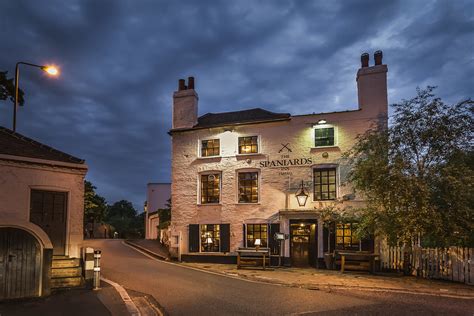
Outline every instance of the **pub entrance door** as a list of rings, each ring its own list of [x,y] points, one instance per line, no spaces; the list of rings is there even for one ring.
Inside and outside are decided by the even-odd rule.
[[[292,266],[300,267],[315,266],[317,259],[317,220],[290,220],[290,253]]]

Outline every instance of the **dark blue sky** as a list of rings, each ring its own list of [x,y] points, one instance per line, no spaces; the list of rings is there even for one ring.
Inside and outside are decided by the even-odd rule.
[[[86,160],[89,166],[88,177],[110,203],[123,198],[130,200],[141,210],[148,182],[167,182],[170,178],[170,140],[167,132],[171,126],[172,92],[177,88],[177,79],[191,75],[196,76],[196,89],[200,96],[199,115],[209,112],[230,111],[256,107],[296,114],[357,108],[355,77],[361,53],[383,49],[385,62],[389,67],[389,102],[394,103],[413,96],[417,86],[436,85],[438,93],[447,103],[474,96],[474,2],[470,1],[230,1],[33,1],[0,1],[0,70],[8,70],[12,77],[16,61],[27,61],[41,64],[54,63],[61,67],[61,77],[53,80],[34,68],[22,68],[21,86],[26,92],[25,107],[19,109],[18,132]],[[3,101],[0,105],[0,125],[11,128],[12,105]]]

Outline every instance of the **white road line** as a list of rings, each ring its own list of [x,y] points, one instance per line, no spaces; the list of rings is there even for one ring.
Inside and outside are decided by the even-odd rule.
[[[130,297],[124,288],[120,285],[119,284],[107,279],[101,276],[101,280],[113,286],[117,292],[118,292],[126,306],[127,309],[132,316],[141,316],[140,312],[133,301],[132,301]]]

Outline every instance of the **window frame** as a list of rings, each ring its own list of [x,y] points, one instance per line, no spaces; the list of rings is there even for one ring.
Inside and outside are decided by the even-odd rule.
[[[248,135],[239,135],[237,138],[237,150],[236,152],[238,156],[255,155],[257,155],[261,153],[261,139],[260,135],[250,134]],[[242,138],[250,138],[252,137],[256,137],[257,141],[257,152],[244,153],[240,153],[240,144],[239,140]]]
[[[356,228],[357,224],[356,222],[350,222],[346,223],[338,222],[340,223],[335,223],[335,231],[334,235],[335,239],[335,250],[355,250],[360,251],[361,249],[361,240],[359,239],[354,240],[355,236],[354,236],[353,232]],[[343,232],[342,236],[339,236],[338,233],[341,229],[337,226],[342,225],[342,233]],[[348,247],[346,247],[346,241],[345,243],[346,238],[350,238],[350,242]],[[342,240],[342,247],[339,247],[340,243],[338,243],[338,237],[343,239]],[[350,231],[350,235],[345,234],[346,231]],[[349,227],[344,227],[349,224]]]
[[[313,167],[313,186],[312,190],[313,196],[313,201],[336,201],[339,195],[338,188],[339,179],[338,172],[339,167],[335,166],[326,166],[324,167]],[[316,177],[315,173],[318,172],[327,171],[331,171],[333,170],[335,171],[334,180],[334,184],[335,188],[334,193],[335,194],[334,198],[331,198],[323,199],[322,196],[323,191],[320,188],[319,192],[321,196],[321,198],[317,199],[316,196]],[[329,183],[325,184],[328,188],[328,192],[327,190],[328,196],[331,191],[329,191],[329,187],[332,183],[327,182]],[[319,183],[319,187],[322,188],[323,186],[323,182]],[[329,181],[329,177],[328,175],[328,179]]]
[[[199,253],[220,253],[221,251],[221,229],[220,224],[199,224],[199,233],[200,231],[199,240]],[[218,231],[218,237],[213,236],[216,232],[214,228],[212,232],[213,239],[218,238],[219,242],[218,249],[217,251],[208,251],[204,251],[203,248],[203,226],[210,226],[208,225],[213,225],[214,227],[218,226],[217,233]],[[206,233],[211,231],[207,230],[206,229]],[[207,238],[209,237],[204,237],[204,239]]]
[[[253,205],[261,203],[260,202],[260,192],[261,182],[260,184],[261,175],[260,170],[256,169],[241,169],[236,171],[236,181],[237,181],[236,185],[237,191],[236,189],[237,200],[237,204],[246,205],[244,204],[249,204]],[[244,174],[242,173],[256,173],[257,175],[257,201],[255,202],[241,202],[240,199],[240,174]]]
[[[198,157],[203,159],[212,158],[221,157],[222,152],[221,139],[218,137],[214,138],[207,138],[199,139],[198,148]],[[214,141],[217,140],[219,141],[219,152],[217,155],[207,156],[203,156],[202,153],[203,146],[203,142],[208,141]]]
[[[256,225],[260,226],[260,228],[259,233],[262,234],[262,226],[266,226],[266,239],[260,238],[262,240],[262,244],[265,239],[265,241],[266,245],[261,244],[263,245],[261,247],[265,248],[269,248],[269,241],[270,227],[268,223],[247,223],[249,224],[245,224],[245,247],[248,248],[256,248],[255,244],[254,246],[249,246],[248,241],[249,241],[248,237],[249,231],[249,225],[256,226]],[[254,236],[253,241],[254,242],[256,238]],[[255,232],[255,230],[252,231]]]
[[[312,133],[312,148],[325,148],[338,147],[338,127],[331,124],[321,124],[323,125],[318,125],[314,126]],[[333,130],[333,144],[331,145],[327,145],[317,146],[316,143],[316,130],[319,129],[328,129],[330,128],[334,129]]]
[[[222,173],[221,171],[213,170],[209,170],[211,171],[207,171],[198,173],[198,205],[219,205],[221,204],[222,194]],[[210,175],[218,175],[219,177],[219,191],[218,202],[214,202],[204,203],[202,201],[203,186],[202,185],[202,176],[208,176]]]

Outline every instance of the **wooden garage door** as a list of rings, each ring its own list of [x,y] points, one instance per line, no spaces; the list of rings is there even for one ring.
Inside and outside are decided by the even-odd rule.
[[[64,255],[65,253],[66,230],[67,212],[66,206],[67,204],[67,193],[61,192],[56,192],[37,190],[31,190],[31,196],[30,221],[41,227],[49,237],[53,245],[53,255]]]
[[[39,296],[39,287],[41,267],[41,250],[38,241],[29,233],[23,230],[14,228],[0,228],[0,300],[5,299]]]

